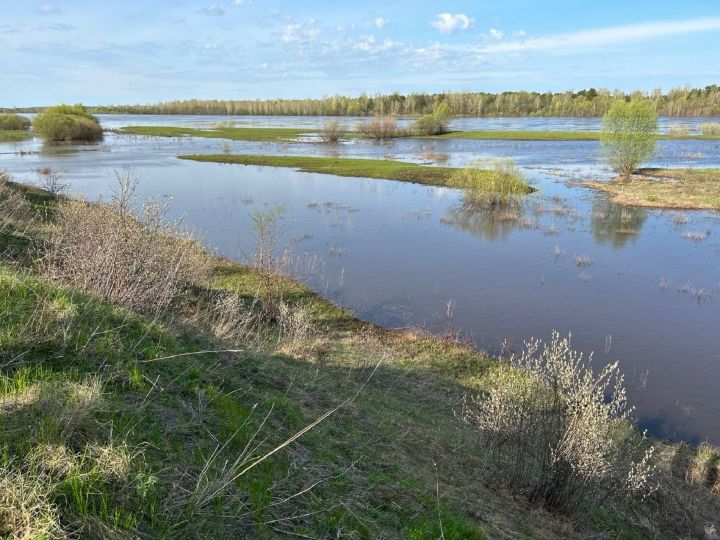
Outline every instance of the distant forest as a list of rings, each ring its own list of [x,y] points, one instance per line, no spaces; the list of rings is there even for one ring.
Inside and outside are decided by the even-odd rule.
[[[614,99],[620,98],[628,100],[636,97],[656,101],[658,114],[662,116],[720,116],[720,86],[711,85],[701,89],[687,88],[674,89],[664,94],[660,91],[627,93],[593,88],[576,92],[545,93],[522,91],[496,93],[474,92],[391,94],[363,95],[356,97],[335,96],[318,99],[226,100],[203,100],[195,99],[143,105],[127,105],[94,107],[92,112],[105,113],[156,114],[268,115],[337,116],[419,115],[431,112],[436,105],[443,102],[448,103],[454,115],[471,117],[496,116],[561,116],[584,117],[602,116]]]

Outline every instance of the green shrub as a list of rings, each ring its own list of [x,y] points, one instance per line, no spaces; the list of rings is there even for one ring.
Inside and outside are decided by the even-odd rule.
[[[523,174],[517,167],[511,158],[493,159],[490,169],[472,166],[456,170],[451,178],[452,184],[466,190],[465,203],[479,208],[483,207],[492,208],[509,203],[519,196],[530,193],[532,189],[525,183]]]
[[[424,115],[416,121],[413,127],[413,131],[420,135],[438,135],[448,132],[448,124],[452,116],[451,109],[447,103],[440,103],[431,114]]]
[[[635,100],[627,102],[623,100],[616,100],[602,119],[601,143],[609,163],[613,169],[624,177],[629,176],[641,163],[654,155],[657,138],[657,115],[654,103],[646,100]]]
[[[102,129],[97,119],[88,112],[85,107],[80,104],[74,105],[61,105],[49,108],[34,118],[33,123],[34,130],[50,141],[96,141],[102,139],[103,134]]]
[[[7,113],[9,114],[0,114],[0,130],[27,130],[31,124],[30,120],[26,117],[15,114]]]

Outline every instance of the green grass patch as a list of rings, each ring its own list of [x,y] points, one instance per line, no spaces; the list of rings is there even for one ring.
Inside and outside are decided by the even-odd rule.
[[[508,140],[531,141],[600,141],[600,132],[586,131],[556,131],[534,130],[481,130],[479,131],[455,131],[440,135],[433,136],[429,136],[430,138],[453,139],[488,140]],[[719,139],[720,135],[709,134],[705,135],[675,134],[660,134],[659,139]]]
[[[160,137],[193,137],[216,138],[234,140],[266,142],[292,142],[304,135],[313,134],[312,130],[307,130],[291,128],[242,128],[230,127],[206,129],[166,126],[130,126],[118,129],[119,133]]]
[[[206,155],[197,154],[177,156],[182,159],[205,162],[292,168],[305,172],[328,174],[337,176],[384,179],[430,185],[453,187],[466,187],[463,183],[458,181],[455,174],[459,169],[444,167],[434,167],[404,162],[389,160],[295,156],[275,156],[224,154],[212,154]],[[494,172],[478,170],[476,176],[490,179],[494,178]]]
[[[26,140],[31,138],[35,135],[33,133],[26,130],[0,130],[0,142],[17,142]]]
[[[221,127],[204,129],[184,127],[162,126],[129,126],[116,130],[120,133],[164,137],[200,137],[265,142],[297,142],[300,137],[318,135],[318,131],[311,129],[283,128],[255,128]],[[508,140],[531,141],[596,141],[600,139],[600,133],[591,131],[510,130],[477,130],[475,131],[453,131],[439,135],[407,135],[402,137],[417,138],[460,139],[473,140]],[[661,134],[659,139],[720,139],[720,135],[716,134],[695,135],[679,133],[680,134]],[[350,131],[345,134],[346,138],[359,138],[359,133]]]

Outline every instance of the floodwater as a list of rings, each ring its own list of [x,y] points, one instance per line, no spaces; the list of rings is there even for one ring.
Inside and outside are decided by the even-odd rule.
[[[528,337],[549,338],[552,329],[571,334],[575,348],[594,353],[595,366],[619,360],[640,425],[659,436],[690,441],[720,443],[720,331],[720,213],[637,209],[608,203],[605,195],[582,187],[577,180],[610,178],[600,159],[596,141],[427,141],[403,139],[380,145],[365,140],[332,147],[311,143],[284,144],[187,138],[159,138],[110,134],[99,145],[47,146],[38,140],[0,145],[0,167],[21,181],[36,182],[38,166],[56,167],[75,189],[91,198],[108,191],[114,172],[128,166],[141,176],[140,195],[172,197],[172,211],[202,233],[205,243],[223,255],[240,260],[252,251],[250,213],[284,205],[284,241],[298,257],[297,275],[324,296],[354,310],[360,317],[388,327],[422,326],[432,331],[459,330],[477,346],[495,352],[519,348]],[[193,162],[176,159],[182,153],[220,153],[224,143],[234,153],[328,155],[400,159],[414,162],[458,166],[490,157],[511,156],[538,190],[522,207],[494,213],[474,211],[463,204],[461,191],[382,180],[343,178],[281,169]],[[675,167],[720,167],[720,141],[674,141],[661,141],[652,165]],[[463,129],[597,129],[598,119],[458,119]],[[100,116],[106,127],[141,124],[209,126],[228,117]],[[238,125],[315,127],[323,122],[319,118],[237,117]],[[695,126],[697,119],[670,119],[662,122]]]

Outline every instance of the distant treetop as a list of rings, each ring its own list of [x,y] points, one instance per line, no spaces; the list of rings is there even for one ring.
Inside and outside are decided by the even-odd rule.
[[[403,95],[398,93],[369,95],[365,94],[356,97],[332,96],[319,99],[218,100],[193,99],[143,105],[122,105],[94,107],[90,110],[95,113],[252,115],[347,116],[430,115],[442,103],[448,104],[452,116],[549,116],[602,117],[616,99],[633,100],[640,99],[653,100],[659,116],[720,116],[720,87],[714,84],[701,88],[680,88],[671,90],[664,94],[659,89],[651,92],[626,92],[592,88],[578,91],[542,92],[519,91],[495,93],[482,92],[414,93]],[[39,109],[21,109],[26,112],[38,111]]]

